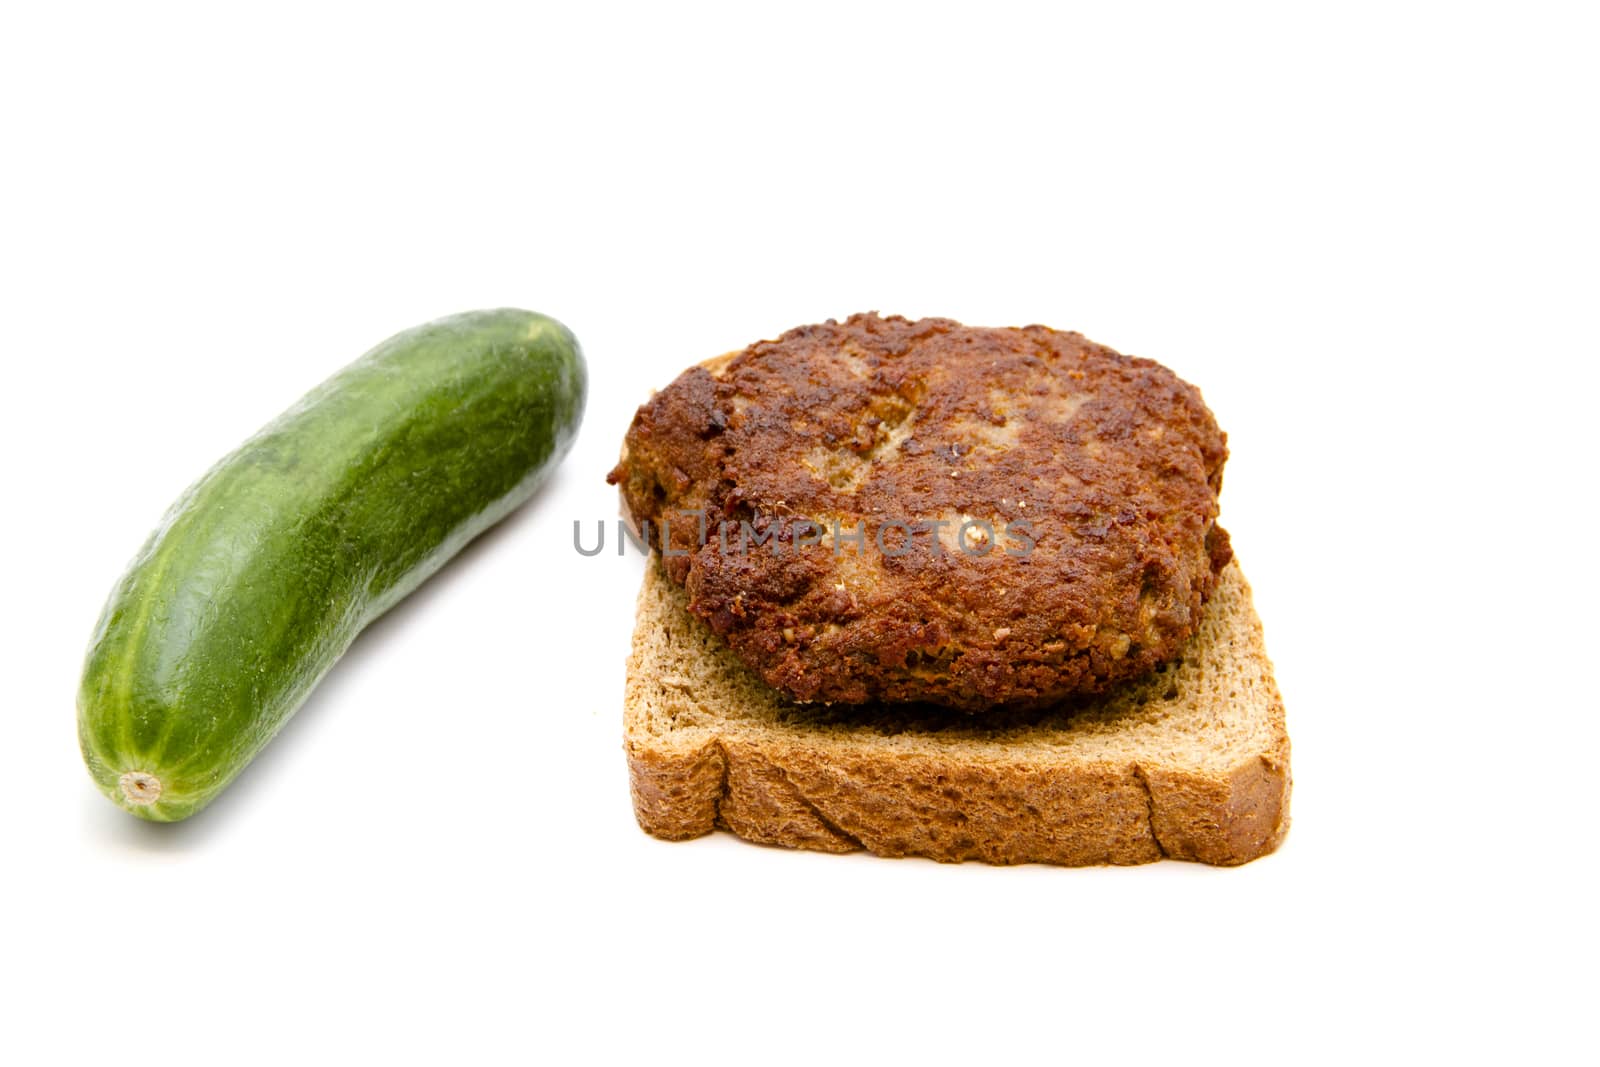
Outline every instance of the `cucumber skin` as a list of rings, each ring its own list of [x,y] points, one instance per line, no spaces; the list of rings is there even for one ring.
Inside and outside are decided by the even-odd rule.
[[[586,367],[577,341],[562,324],[536,313],[502,308],[447,317],[394,336],[327,380],[213,467],[177,500],[112,591],[91,639],[77,701],[80,746],[91,776],[106,795],[133,814],[156,821],[181,820],[207,805],[271,739],[360,632],[479,534],[526,501],[569,449],[580,424],[587,391]],[[133,770],[160,778],[161,796],[152,804],[132,804],[123,794],[120,777]]]

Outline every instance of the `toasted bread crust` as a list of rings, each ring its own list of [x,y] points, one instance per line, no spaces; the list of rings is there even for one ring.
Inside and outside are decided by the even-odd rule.
[[[627,684],[625,746],[636,817],[642,829],[675,841],[725,829],[753,842],[831,852],[865,849],[878,855],[996,863],[1135,864],[1167,857],[1227,866],[1247,862],[1275,850],[1287,830],[1291,777],[1283,708],[1243,576],[1230,565],[1198,634],[1175,667],[1095,700],[1034,715],[1017,712],[990,721],[929,709],[818,709],[787,702],[766,686],[685,610],[684,594],[653,566],[643,586]]]
[[[685,372],[638,411],[611,479],[621,487],[626,510],[657,548],[669,547],[668,573],[688,589],[690,607],[770,684],[797,700],[852,703],[924,701],[985,713],[1001,705],[1041,706],[1147,673],[1188,640],[1230,548],[1215,520],[1226,440],[1196,390],[1153,361],[1126,357],[1077,335],[1043,328],[976,329],[948,321],[859,316],[799,329]]]

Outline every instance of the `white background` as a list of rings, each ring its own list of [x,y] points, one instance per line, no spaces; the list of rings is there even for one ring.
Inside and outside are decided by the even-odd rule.
[[[1238,7],[783,6],[346,6],[54,5],[0,15],[0,311],[5,593],[0,719],[0,1056],[9,1062],[572,1061],[1316,1060],[1326,1056],[1593,1056],[1580,1024],[1596,998],[1593,841],[1596,265],[1595,32],[1578,5]],[[1242,868],[1005,869],[771,851],[725,837],[662,844],[635,828],[620,746],[622,672],[641,560],[576,556],[570,526],[616,514],[605,476],[634,407],[688,364],[800,324],[869,309],[995,326],[1045,322],[1166,363],[1203,388],[1232,445],[1222,509],[1266,625],[1294,740],[1294,829],[1279,853]],[[558,316],[584,341],[594,386],[580,442],[547,490],[366,634],[277,740],[212,808],[185,825],[146,826],[104,801],[80,767],[72,704],[83,648],[105,593],[169,501],[204,468],[305,390],[391,333],[442,314],[502,304]]]

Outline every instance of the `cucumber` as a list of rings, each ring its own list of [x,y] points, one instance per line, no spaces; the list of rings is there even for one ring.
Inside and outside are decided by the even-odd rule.
[[[553,319],[527,311],[502,308],[450,316],[394,336],[333,376],[209,470],[176,501],[115,586],[91,638],[77,700],[80,746],[91,776],[106,796],[137,816],[156,821],[182,820],[213,800],[279,730],[360,632],[474,538],[525,501],[570,448],[581,420],[587,389],[585,362],[573,334]]]

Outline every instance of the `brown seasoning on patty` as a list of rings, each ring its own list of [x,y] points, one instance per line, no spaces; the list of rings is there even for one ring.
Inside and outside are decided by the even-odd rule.
[[[609,481],[620,486],[625,510],[690,596],[690,607],[770,684],[802,702],[924,701],[978,712],[997,705],[1042,705],[1141,675],[1178,654],[1231,551],[1216,516],[1227,441],[1195,388],[1152,360],[1127,357],[1074,333],[1034,326],[1018,329],[969,328],[945,319],[908,320],[869,313],[798,329],[687,371],[638,410]]]

